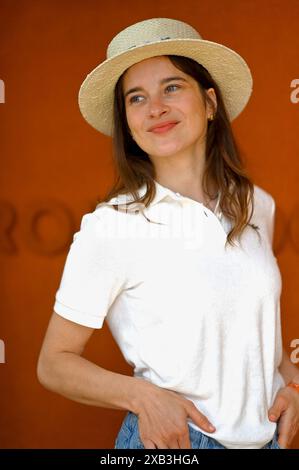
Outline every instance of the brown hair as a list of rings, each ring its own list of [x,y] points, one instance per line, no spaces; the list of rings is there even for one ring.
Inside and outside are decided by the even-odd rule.
[[[255,230],[260,229],[253,224],[249,224],[254,208],[253,194],[254,190],[253,184],[246,174],[239,150],[233,134],[229,118],[223,100],[220,89],[209,73],[203,66],[192,59],[183,56],[167,55],[173,65],[196,80],[205,102],[209,101],[214,108],[213,102],[205,90],[214,88],[217,100],[217,109],[214,115],[214,120],[208,122],[206,149],[206,161],[203,179],[203,190],[210,198],[209,187],[216,186],[221,192],[219,206],[222,212],[232,222],[232,228],[228,234],[226,243],[234,244],[233,240],[240,237],[244,229],[249,225]],[[123,90],[123,80],[124,72],[116,83],[114,97],[114,119],[113,150],[115,167],[118,174],[116,181],[105,197],[97,202],[108,202],[111,198],[121,194],[131,193],[133,197],[133,203],[141,203],[147,208],[155,197],[155,169],[153,164],[146,153],[139,147],[130,134],[127,122]],[[144,195],[139,197],[137,190],[146,182],[147,189]],[[249,205],[252,209],[249,215]]]

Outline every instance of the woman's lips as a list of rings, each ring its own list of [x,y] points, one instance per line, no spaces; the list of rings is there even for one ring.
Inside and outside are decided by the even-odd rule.
[[[164,133],[168,131],[178,124],[179,123],[171,123],[169,124],[164,126],[158,127],[152,130],[151,132],[156,133]]]

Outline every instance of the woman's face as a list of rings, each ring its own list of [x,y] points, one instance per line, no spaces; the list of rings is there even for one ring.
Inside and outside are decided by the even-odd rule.
[[[207,118],[213,113],[213,109],[208,105],[206,107],[197,82],[190,76],[175,67],[166,56],[157,56],[142,61],[130,67],[124,74],[123,89],[127,120],[132,136],[138,145],[150,156],[170,156],[190,148],[191,152],[195,145],[205,145],[207,125]],[[169,121],[175,121],[176,125],[163,132],[149,130],[153,127]],[[207,92],[216,104],[215,90],[211,87]]]

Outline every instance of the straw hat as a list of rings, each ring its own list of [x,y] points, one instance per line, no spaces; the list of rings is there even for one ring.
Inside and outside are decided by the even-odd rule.
[[[108,136],[113,136],[113,112],[114,90],[117,81],[124,71],[132,65],[145,59],[156,56],[173,54],[191,58],[204,66],[209,72],[220,88],[229,117],[231,121],[237,117],[245,107],[251,95],[253,82],[250,70],[244,59],[236,52],[221,44],[202,39],[199,33],[191,26],[184,22],[167,18],[152,18],[134,24],[119,32],[110,42],[107,49],[107,59],[101,63],[88,74],[81,86],[79,92],[79,107],[83,116],[89,124],[102,133]]]

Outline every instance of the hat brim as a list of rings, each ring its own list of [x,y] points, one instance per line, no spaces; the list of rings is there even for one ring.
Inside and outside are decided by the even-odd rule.
[[[253,80],[249,67],[243,58],[233,50],[221,44],[201,39],[170,39],[142,45],[129,50],[106,60],[100,64],[87,75],[80,88],[78,98],[79,108],[86,121],[98,131],[108,136],[113,136],[113,112],[114,90],[117,81],[124,71],[132,65],[150,57],[172,54],[191,58],[203,65],[209,72],[220,88],[230,121],[236,118],[246,106],[252,92]]]

